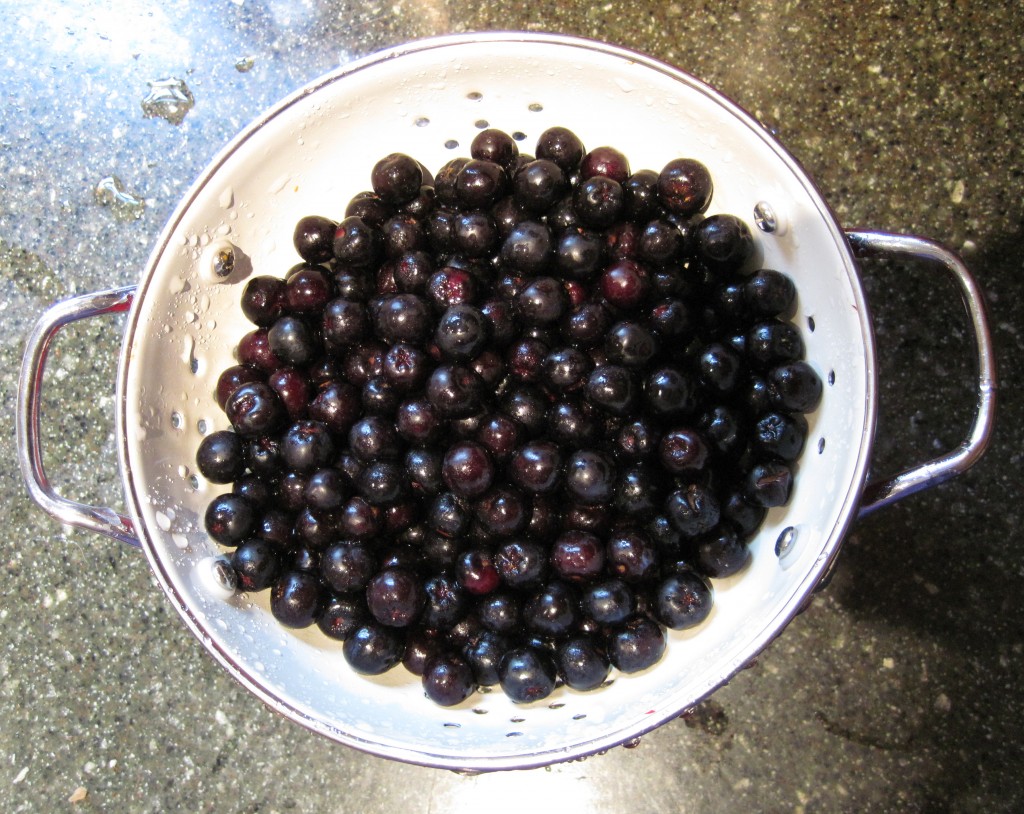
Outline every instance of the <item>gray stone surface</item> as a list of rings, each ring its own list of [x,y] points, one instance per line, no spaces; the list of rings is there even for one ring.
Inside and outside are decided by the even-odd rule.
[[[499,2],[296,3],[262,0],[107,3],[8,0],[0,12],[0,396],[0,474],[0,811],[219,812],[366,811],[1019,811],[1024,805],[1022,738],[1021,506],[1024,157],[1022,153],[1024,4],[1006,3],[770,2],[649,3]],[[585,35],[650,52],[711,83],[764,121],[818,181],[842,224],[924,234],[962,252],[985,290],[1004,383],[995,438],[987,457],[971,473],[861,521],[848,537],[832,583],[758,660],[689,716],[646,736],[639,747],[547,770],[474,777],[392,763],[330,744],[269,711],[232,681],[185,630],[138,553],[92,534],[62,527],[29,502],[17,468],[13,415],[23,337],[48,304],[75,294],[135,282],[159,230],[187,186],[221,145],[272,102],[340,62],[423,35],[495,28],[527,28]],[[882,472],[957,445],[972,412],[968,335],[955,292],[929,269],[872,263],[863,266],[880,349],[881,408],[876,467]],[[45,393],[46,461],[55,484],[76,499],[117,505],[121,490],[115,459],[112,388],[123,319],[77,325],[55,347]],[[148,82],[184,78],[196,102],[180,124],[142,116]],[[93,190],[114,175],[137,201],[100,204]]]

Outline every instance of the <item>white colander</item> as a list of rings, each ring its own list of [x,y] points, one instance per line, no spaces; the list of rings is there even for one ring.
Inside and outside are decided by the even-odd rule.
[[[63,521],[141,545],[170,601],[206,648],[234,677],[274,709],[328,738],[379,755],[432,766],[477,770],[531,767],[592,754],[637,737],[695,705],[755,656],[796,614],[829,566],[851,521],[859,514],[968,468],[983,452],[991,428],[994,380],[991,348],[980,295],[960,260],[929,241],[872,233],[844,233],[807,175],[755,120],[703,83],[650,57],[590,41],[547,35],[492,33],[425,40],[374,55],[324,76],[277,105],[229,144],[192,187],[167,225],[137,288],[96,294],[55,305],[40,321],[26,350],[18,416],[21,462],[33,498]],[[221,554],[202,529],[205,506],[223,487],[206,483],[194,470],[194,453],[204,433],[228,427],[212,389],[239,338],[249,329],[237,304],[246,273],[283,274],[297,259],[290,241],[295,221],[312,213],[340,218],[348,198],[369,187],[369,169],[378,158],[392,151],[408,152],[434,171],[455,155],[466,155],[475,133],[489,125],[517,135],[528,153],[544,128],[567,125],[590,147],[613,144],[628,156],[632,167],[659,170],[669,159],[689,155],[708,165],[716,184],[711,212],[731,212],[752,223],[763,265],[787,272],[797,283],[799,302],[795,319],[806,341],[808,359],[826,384],[821,406],[811,417],[808,442],[789,506],[771,511],[752,546],[752,563],[741,575],[714,581],[714,611],[697,631],[670,634],[667,654],[657,666],[586,694],[562,688],[540,703],[514,706],[501,692],[477,693],[455,708],[441,708],[425,699],[418,679],[400,668],[378,678],[359,676],[346,666],[339,644],[312,630],[286,631],[269,614],[266,592],[252,596],[233,592]],[[875,348],[852,250],[922,255],[938,260],[959,282],[977,336],[979,375],[977,420],[959,450],[864,490],[876,417]],[[119,456],[130,519],[55,495],[42,469],[38,425],[39,390],[49,343],[61,326],[74,319],[130,308],[117,381]],[[225,248],[235,252],[235,272],[224,281],[213,273],[215,256]]]

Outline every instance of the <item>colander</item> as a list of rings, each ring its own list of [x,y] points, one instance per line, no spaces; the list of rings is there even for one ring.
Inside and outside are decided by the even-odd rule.
[[[858,516],[964,470],[982,455],[992,426],[995,382],[991,345],[980,293],[963,263],[952,253],[924,239],[871,232],[844,232],[806,173],[757,121],[715,90],[677,69],[645,55],[589,40],[523,33],[489,33],[428,39],[388,50],[339,68],[282,101],[235,138],[195,182],[164,229],[138,286],[88,295],[56,304],[42,317],[28,341],[19,396],[18,429],[21,462],[31,496],[59,520],[141,546],[171,603],[205,647],[237,680],[276,711],[335,741],[381,756],[431,766],[473,771],[533,767],[590,755],[636,738],[693,707],[757,655],[798,612],[830,566],[848,527]],[[752,545],[752,562],[740,575],[714,581],[714,609],[708,621],[692,632],[670,632],[667,655],[657,666],[585,694],[562,687],[542,702],[516,706],[499,691],[476,693],[458,707],[442,708],[425,699],[418,679],[400,668],[373,678],[355,674],[343,660],[340,644],[312,629],[296,632],[279,626],[269,612],[267,592],[251,596],[236,591],[223,555],[202,530],[205,505],[224,488],[207,482],[195,471],[194,453],[203,435],[228,426],[212,394],[219,372],[233,363],[233,347],[248,329],[237,302],[247,274],[282,274],[297,261],[290,238],[296,220],[309,213],[340,217],[346,201],[369,185],[369,170],[378,158],[393,151],[409,153],[434,171],[455,155],[466,155],[478,129],[495,126],[515,135],[529,153],[540,132],[553,125],[569,126],[588,146],[615,145],[636,168],[658,169],[675,156],[694,157],[708,165],[716,185],[710,212],[732,212],[752,224],[762,265],[783,270],[795,280],[800,296],[794,319],[804,334],[808,359],[825,384],[820,408],[810,416],[808,441],[789,506],[772,510]],[[967,438],[957,450],[877,483],[866,480],[876,420],[876,357],[872,329],[854,258],[871,252],[929,258],[957,280],[975,333],[978,368],[978,408]],[[76,319],[129,310],[117,377],[116,418],[119,460],[129,516],[67,500],[55,493],[45,476],[40,449],[39,402],[47,349],[60,328]]]

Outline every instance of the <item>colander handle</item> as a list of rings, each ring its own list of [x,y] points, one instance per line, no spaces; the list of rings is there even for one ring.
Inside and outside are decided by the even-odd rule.
[[[995,412],[996,372],[992,338],[985,312],[983,296],[975,280],[959,256],[941,245],[920,237],[870,231],[848,231],[847,236],[855,255],[860,258],[875,256],[896,256],[933,261],[952,275],[959,287],[975,337],[978,370],[976,411],[970,431],[958,447],[952,451],[892,476],[869,481],[863,492],[859,513],[863,517],[902,498],[943,482],[965,471],[977,462],[987,447],[991,436]]]
[[[53,305],[41,316],[28,337],[20,373],[16,422],[19,463],[31,497],[49,514],[63,523],[103,534],[136,547],[140,545],[130,519],[109,508],[83,504],[58,495],[51,486],[44,469],[40,443],[41,386],[50,345],[60,330],[72,322],[100,315],[125,312],[130,308],[135,290],[133,286],[79,296]]]

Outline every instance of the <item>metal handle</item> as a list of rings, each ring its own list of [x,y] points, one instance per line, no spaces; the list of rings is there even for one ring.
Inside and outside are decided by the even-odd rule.
[[[128,287],[84,295],[61,302],[49,308],[38,321],[28,337],[20,374],[16,423],[19,463],[31,497],[49,514],[63,523],[100,533],[137,547],[139,542],[130,519],[109,508],[87,505],[60,496],[52,488],[44,470],[40,445],[40,395],[44,370],[51,342],[60,330],[72,322],[100,315],[125,312],[130,308],[136,288]]]
[[[958,284],[975,336],[978,366],[977,399],[974,421],[967,436],[955,450],[889,477],[870,481],[863,492],[859,513],[860,518],[900,499],[947,480],[965,471],[978,461],[990,441],[995,411],[996,376],[994,353],[981,291],[963,261],[954,253],[937,243],[920,237],[869,231],[850,231],[846,234],[857,257],[895,255],[935,261],[954,278]]]

